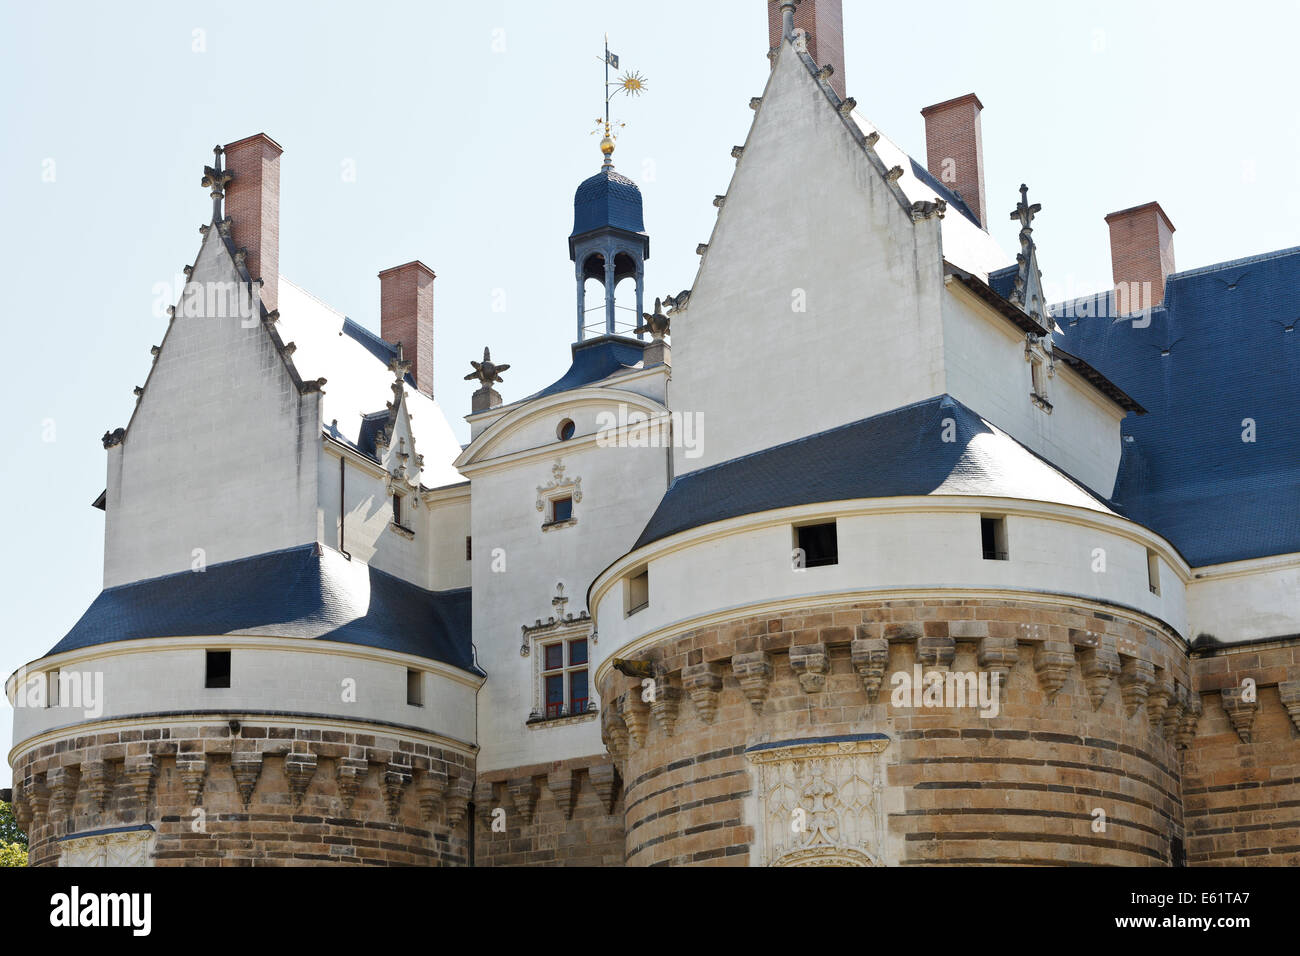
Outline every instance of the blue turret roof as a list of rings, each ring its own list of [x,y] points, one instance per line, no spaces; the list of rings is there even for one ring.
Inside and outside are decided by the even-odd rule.
[[[574,197],[574,226],[571,238],[609,226],[633,233],[642,233],[644,229],[641,192],[634,182],[618,173],[609,165],[579,185]]]

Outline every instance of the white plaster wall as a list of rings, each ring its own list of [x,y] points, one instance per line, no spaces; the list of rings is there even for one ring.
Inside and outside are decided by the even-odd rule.
[[[427,530],[421,539],[427,567],[431,575],[429,587],[435,591],[467,587],[472,585],[471,562],[465,558],[464,540],[471,534],[471,506],[470,489],[466,486],[464,493],[454,498],[437,498],[430,500],[421,514],[422,526]]]
[[[240,317],[186,317],[177,311],[122,446],[110,453],[104,580],[105,587],[190,569],[195,549],[202,549],[208,565],[312,542],[316,533],[317,462],[320,428],[317,394],[300,395],[262,323],[244,329]],[[198,283],[234,281],[237,277],[228,252],[213,229],[204,243],[191,280]]]
[[[1196,569],[1196,577],[1188,587],[1188,608],[1190,637],[1206,634],[1226,643],[1300,634],[1300,554],[1281,559],[1274,558]]]
[[[557,583],[564,582],[569,612],[576,615],[586,608],[586,589],[597,574],[629,549],[645,525],[666,487],[666,449],[658,448],[601,447],[583,439],[584,423],[594,421],[595,406],[570,409],[546,403],[535,422],[530,422],[500,448],[503,454],[530,447],[550,435],[548,452],[497,466],[476,462],[462,468],[472,479],[473,591],[474,638],[480,663],[489,676],[479,700],[480,770],[491,770],[603,752],[598,719],[529,729],[525,723],[533,707],[537,655],[520,656],[521,627],[550,617]],[[562,458],[566,477],[581,477],[582,500],[574,504],[575,525],[543,532],[543,513],[536,510],[537,488],[553,481],[552,465]],[[580,424],[578,437],[568,442],[557,441],[554,426],[566,414]],[[607,398],[604,407],[614,409],[622,399],[616,391]],[[494,550],[505,562],[505,571],[493,571]]]
[[[1049,415],[1031,402],[1031,368],[1024,355],[1025,336],[1011,324],[958,289],[949,288],[943,297],[944,361],[948,393],[1099,494],[1109,496],[1113,490],[1122,448],[1120,426],[1124,413],[1058,361],[1055,375],[1048,379],[1049,401],[1055,406]]]
[[[786,49],[778,59],[701,265],[688,309],[674,320],[672,407],[687,413],[704,413],[706,437],[701,458],[676,457],[678,474],[938,395],[944,391],[939,295],[942,288],[939,219],[914,224],[798,58]],[[807,312],[792,311],[795,289],[806,292]]]
[[[1109,529],[1063,521],[1069,515],[1006,513],[1013,503],[984,500],[953,502],[954,510],[941,510],[938,498],[933,512],[892,511],[870,514],[848,514],[856,507],[871,507],[871,502],[846,503],[839,507],[790,509],[787,522],[765,527],[745,527],[755,520],[737,522],[730,533],[671,551],[672,538],[646,549],[650,579],[650,607],[625,617],[621,580],[605,592],[603,577],[596,622],[602,636],[597,655],[602,662],[639,637],[723,610],[821,594],[882,590],[985,589],[1075,595],[1138,609],[1186,633],[1185,593],[1177,574],[1162,560],[1160,596],[1147,590],[1147,545]],[[833,516],[838,511],[839,564],[795,572],[791,565],[792,523]],[[980,514],[1006,514],[1009,561],[983,559],[979,522]],[[1093,571],[1095,548],[1105,550],[1105,572]],[[1124,525],[1140,538],[1148,534],[1137,525]],[[898,507],[912,499],[894,499]],[[1152,547],[1166,545],[1151,537]]]
[[[344,547],[353,559],[427,589],[435,589],[428,560],[430,525],[427,509],[416,505],[417,493],[409,492],[404,503],[403,524],[415,532],[414,538],[408,538],[391,528],[392,504],[385,479],[371,469],[348,459],[344,482],[344,503],[346,519]],[[339,449],[326,445],[320,460],[319,485],[320,489],[319,526],[320,540],[329,547],[338,548],[339,480]]]
[[[35,708],[17,705],[14,710],[14,741],[20,742],[38,734],[91,719],[100,720],[159,712],[209,710],[234,713],[255,710],[324,715],[355,721],[377,721],[411,726],[469,743],[474,742],[475,690],[470,684],[426,670],[424,707],[406,704],[406,667],[421,668],[418,658],[324,642],[280,640],[273,647],[251,646],[236,639],[216,637],[210,639],[135,643],[142,651],[122,653],[123,645],[95,648],[90,653],[73,652],[37,662],[41,667],[103,675],[103,708],[97,717],[73,707]],[[205,650],[232,648],[231,688],[205,689]],[[356,702],[343,702],[343,682],[346,677],[356,681]],[[37,672],[35,663],[28,668],[29,678]]]

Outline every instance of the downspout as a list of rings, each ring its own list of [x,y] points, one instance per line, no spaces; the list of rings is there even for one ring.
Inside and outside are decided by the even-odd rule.
[[[340,493],[339,502],[340,506],[339,529],[339,552],[350,561],[351,555],[345,548],[345,484],[346,458],[340,453]]]

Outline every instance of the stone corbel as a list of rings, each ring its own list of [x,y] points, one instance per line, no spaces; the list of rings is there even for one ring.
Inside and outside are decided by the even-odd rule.
[[[1159,731],[1163,724],[1164,715],[1170,702],[1175,697],[1175,686],[1170,679],[1162,674],[1156,678],[1148,694],[1146,705],[1149,720],[1152,730]]]
[[[1203,711],[1203,706],[1200,694],[1194,690],[1190,690],[1188,702],[1178,728],[1176,739],[1177,746],[1184,749],[1189,747],[1196,734],[1198,723]]]
[[[1170,699],[1163,718],[1163,734],[1168,741],[1175,742],[1178,729],[1185,711],[1188,698],[1187,689],[1180,684],[1175,684],[1174,692]]]
[[[869,702],[875,702],[879,690],[883,682],[888,663],[889,649],[887,640],[882,637],[870,637],[868,628],[864,625],[859,625],[857,629],[858,636],[851,642],[851,662],[856,672],[862,680],[865,693]]]
[[[681,689],[667,674],[654,677],[654,695],[649,708],[661,731],[668,737],[673,737],[679,709]]]
[[[191,807],[198,807],[201,802],[208,767],[206,755],[202,753],[190,752],[178,753],[176,760],[177,770],[189,799]]]
[[[746,698],[757,713],[761,713],[765,702],[772,675],[772,667],[769,654],[763,651],[755,651],[732,656],[731,661],[732,670]]]
[[[1034,654],[1034,666],[1040,687],[1050,701],[1054,701],[1057,694],[1069,678],[1075,659],[1074,649],[1067,641],[1043,641]]]
[[[949,669],[955,657],[956,644],[952,637],[945,635],[920,636],[917,642],[916,653],[916,661],[926,670],[936,669],[945,671]]]
[[[816,693],[825,690],[826,676],[829,670],[827,649],[824,643],[814,643],[803,645],[793,645],[789,651],[789,659],[791,668],[798,678],[800,685],[805,693]]]
[[[629,735],[622,714],[624,697],[615,697],[608,707],[604,708],[601,715],[602,727],[602,738],[612,758],[620,763],[625,760],[629,749]]]
[[[263,755],[261,751],[236,751],[231,753],[231,770],[239,791],[242,804],[245,810],[248,808],[263,767]]]
[[[640,688],[635,686],[623,695],[621,714],[629,736],[632,742],[638,747],[643,747],[648,736],[649,718],[649,710],[641,699]]]
[[[721,665],[710,662],[703,662],[698,664],[688,665],[682,670],[682,683],[703,723],[712,724],[715,719],[718,705],[718,696],[723,684]]]
[[[573,771],[565,769],[548,772],[547,779],[547,785],[554,798],[563,818],[567,820],[571,817],[575,793]]]
[[[492,815],[494,799],[494,784],[488,781],[480,780],[473,785],[473,794],[476,815],[483,826],[487,827]]]
[[[383,774],[383,793],[386,809],[390,820],[396,821],[399,815],[402,798],[406,788],[412,780],[412,775],[410,766],[402,764],[388,763]]]
[[[444,801],[446,822],[449,829],[455,830],[465,818],[473,789],[473,784],[468,775],[461,773],[450,784]]]
[[[32,830],[40,829],[48,822],[51,796],[50,790],[44,775],[33,777],[32,785],[23,789],[26,795],[26,802],[29,807]]]
[[[998,676],[998,692],[1000,700],[1006,701],[1012,673],[1019,662],[1019,643],[1015,637],[985,637],[980,638],[977,656],[978,666],[989,673]]]
[[[1146,703],[1155,680],[1154,667],[1152,663],[1135,657],[1125,657],[1122,662],[1119,678],[1122,700],[1127,716],[1131,718]]]
[[[511,781],[507,787],[515,810],[521,816],[521,823],[525,825],[531,822],[539,795],[539,789],[533,779],[529,777]]]
[[[1253,726],[1259,710],[1258,697],[1253,695],[1248,701],[1244,696],[1244,688],[1239,685],[1221,689],[1222,705],[1241,741],[1248,744],[1252,742]]]
[[[605,813],[610,814],[613,810],[614,803],[616,799],[615,784],[616,771],[614,765],[601,763],[588,769],[588,776]]]
[[[81,778],[84,782],[90,798],[91,807],[95,813],[102,814],[106,808],[111,789],[111,766],[104,760],[82,761],[81,768]]]
[[[284,760],[284,771],[289,783],[294,807],[302,804],[311,781],[315,774],[318,762],[316,754],[311,752],[292,752],[285,755]]]
[[[1297,730],[1300,730],[1300,680],[1281,682],[1278,686],[1279,696]]]
[[[443,802],[448,789],[448,775],[446,769],[439,764],[435,764],[421,773],[417,787],[417,795],[421,811],[422,818],[426,821],[431,820],[439,804]]]
[[[80,768],[76,765],[54,767],[47,773],[47,782],[51,795],[49,814],[52,820],[56,820],[72,816],[76,801],[80,778]]]
[[[150,792],[158,773],[158,766],[156,757],[151,754],[139,754],[126,757],[124,763],[124,774],[132,788],[140,805],[142,810],[147,811]]]
[[[354,757],[340,757],[336,765],[336,786],[344,812],[350,811],[359,792],[368,775],[369,769],[369,763],[367,759]]]
[[[1103,643],[1096,646],[1076,648],[1080,659],[1081,670],[1094,710],[1099,709],[1113,681],[1121,673],[1121,664],[1117,651]]]

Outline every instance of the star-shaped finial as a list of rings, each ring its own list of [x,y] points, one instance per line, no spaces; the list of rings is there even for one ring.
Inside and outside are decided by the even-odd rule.
[[[490,388],[494,382],[503,382],[500,374],[510,368],[509,364],[495,364],[491,361],[489,349],[485,346],[482,363],[471,361],[474,372],[465,376],[465,380],[478,380],[483,388]]]

